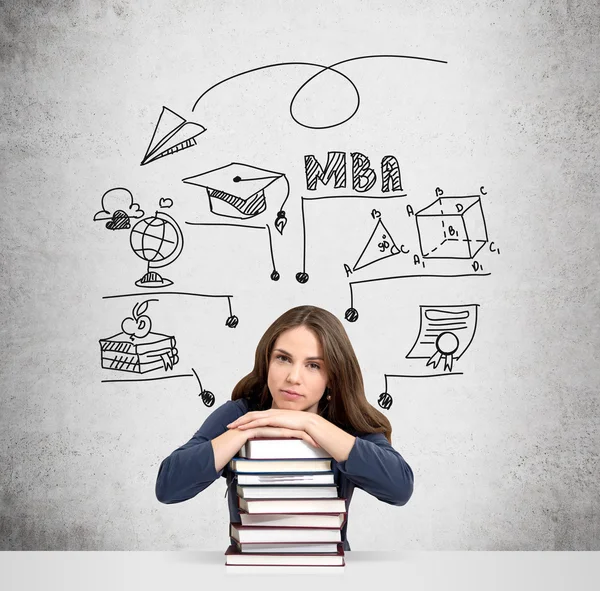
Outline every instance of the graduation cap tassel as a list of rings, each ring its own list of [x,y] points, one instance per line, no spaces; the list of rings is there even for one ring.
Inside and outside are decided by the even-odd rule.
[[[285,180],[287,187],[286,196],[282,204],[280,209],[277,213],[277,217],[274,224],[280,235],[283,235],[283,231],[287,223],[286,213],[285,212],[284,207],[290,194],[290,186],[287,177],[283,174],[283,179]]]
[[[283,231],[287,223],[287,220],[285,211],[281,210],[279,211],[278,211],[276,220],[275,220],[274,224],[276,228],[280,234],[281,236],[283,233]]]

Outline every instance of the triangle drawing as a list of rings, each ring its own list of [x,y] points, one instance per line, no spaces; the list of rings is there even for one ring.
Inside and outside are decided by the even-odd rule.
[[[168,108],[163,106],[161,114],[157,123],[151,140],[141,165],[144,165],[165,156],[175,153],[179,151],[196,145],[195,137],[206,131],[206,128],[199,124],[187,121],[183,118]]]
[[[360,269],[384,259],[397,254],[400,252],[381,219],[379,219],[370,238],[354,266],[353,271]]]

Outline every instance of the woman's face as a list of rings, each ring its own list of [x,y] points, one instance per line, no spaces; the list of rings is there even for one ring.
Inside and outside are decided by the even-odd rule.
[[[318,403],[322,396],[327,385],[327,369],[324,364],[322,346],[314,333],[303,325],[281,333],[275,343],[269,360],[268,377],[268,387],[272,397],[272,408],[305,411],[316,413],[318,408]]]

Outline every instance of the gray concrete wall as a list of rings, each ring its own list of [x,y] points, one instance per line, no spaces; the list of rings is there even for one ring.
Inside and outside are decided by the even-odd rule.
[[[417,212],[434,201],[437,186],[447,195],[481,195],[487,230],[501,254],[485,249],[475,258],[489,275],[477,277],[398,279],[353,285],[352,297],[360,319],[345,323],[363,368],[369,401],[377,407],[386,376],[431,375],[424,361],[405,358],[418,335],[420,306],[479,305],[475,337],[450,374],[434,378],[388,377],[393,443],[415,469],[415,495],[404,508],[388,506],[357,490],[348,533],[353,549],[496,550],[600,550],[598,387],[600,376],[598,306],[598,5],[594,2],[328,2],[181,2],[150,8],[131,2],[7,2],[0,11],[1,104],[0,327],[0,550],[226,549],[228,516],[222,481],[186,503],[163,507],[153,496],[159,461],[190,437],[211,411],[202,401],[192,367],[221,405],[237,381],[250,370],[255,345],[267,325],[284,309],[305,302],[327,307],[342,319],[351,302],[348,282],[416,274],[411,257],[419,248],[414,219],[406,216],[407,203]],[[175,368],[151,373],[168,379],[131,382],[134,375],[100,368],[99,339],[114,335],[141,297],[106,298],[141,292],[134,284],[146,268],[130,249],[128,231],[111,231],[94,219],[106,190],[127,187],[147,216],[159,209],[159,198],[173,199],[166,212],[179,222],[186,240],[181,256],[164,270],[175,291],[230,296],[238,328],[227,328],[228,300],[170,294],[148,304],[154,331],[176,335],[180,358]],[[279,281],[273,283],[266,231],[191,225],[227,221],[210,214],[205,193],[180,180],[237,161],[285,173],[291,185],[285,234],[271,233]],[[376,168],[384,154],[396,155],[406,197],[389,200],[325,200],[305,203],[307,284],[299,285],[294,275],[302,269],[301,197],[307,197],[302,156],[314,153],[323,163],[328,150],[368,154]],[[370,54],[421,56],[448,63],[389,58],[356,61],[339,68],[360,90],[360,109],[347,123],[321,131],[298,126],[289,116],[289,100],[316,68],[286,65],[239,77],[210,92],[192,112],[196,99],[216,82],[259,66],[291,61],[327,64]],[[140,167],[163,105],[207,128],[192,148]],[[379,208],[392,239],[411,250],[346,276],[342,264],[354,264],[373,229],[372,208]],[[347,112],[349,87],[334,75],[299,107],[331,117]],[[422,274],[463,274],[474,261],[436,260]],[[318,195],[357,194],[327,188]]]

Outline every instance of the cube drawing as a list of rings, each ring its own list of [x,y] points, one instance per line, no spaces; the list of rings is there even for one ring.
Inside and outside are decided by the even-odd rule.
[[[415,214],[422,256],[429,259],[472,259],[488,241],[487,232],[480,195],[459,197],[440,197],[428,206]]]

